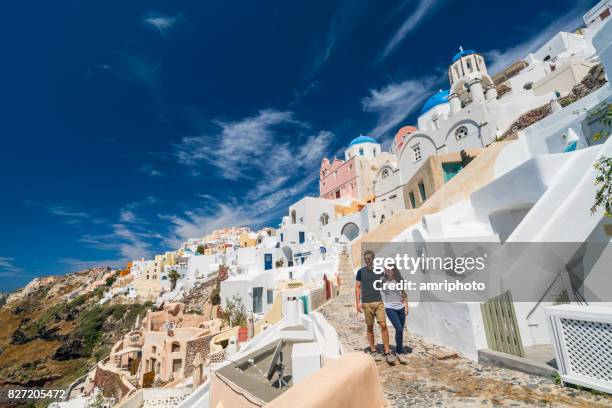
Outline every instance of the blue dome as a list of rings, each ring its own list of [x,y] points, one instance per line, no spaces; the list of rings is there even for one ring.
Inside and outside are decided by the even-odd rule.
[[[422,108],[420,113],[421,115],[425,113],[435,106],[442,104],[449,102],[448,101],[449,90],[441,90],[430,97],[425,103]]]
[[[367,136],[361,136],[357,137],[350,142],[349,147],[350,147],[357,144],[366,143],[378,143],[374,138]]]
[[[452,59],[452,63],[453,63],[462,57],[466,55],[476,54],[474,50],[467,49],[469,50],[463,50],[454,55],[454,56]]]

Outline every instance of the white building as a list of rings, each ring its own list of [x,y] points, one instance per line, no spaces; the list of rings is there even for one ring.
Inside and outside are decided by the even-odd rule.
[[[277,291],[288,283],[298,281],[306,286],[306,292],[311,288],[315,289],[325,286],[327,280],[336,279],[338,257],[334,247],[326,245],[317,239],[300,224],[284,223],[288,221],[285,216],[285,221],[277,231],[276,236],[266,236],[260,244],[253,248],[240,248],[235,251],[237,264],[229,278],[221,282],[221,298],[224,305],[235,297],[240,298],[247,311],[259,314],[265,314],[273,305]]]
[[[593,134],[598,128],[597,110],[612,104],[612,88],[609,83],[601,88],[543,119],[519,133],[518,139],[504,144],[492,164],[493,180],[474,192],[466,199],[435,213],[423,216],[421,221],[411,226],[394,238],[393,242],[417,242],[425,244],[439,242],[498,242],[503,245],[492,261],[503,259],[503,255],[514,243],[566,243],[562,253],[533,252],[542,247],[535,244],[506,266],[498,284],[500,292],[506,290],[519,294],[522,300],[514,303],[517,322],[524,347],[550,343],[550,336],[546,326],[544,309],[565,291],[570,301],[579,300],[587,293],[590,299],[610,300],[609,267],[612,257],[608,245],[612,236],[612,227],[601,210],[591,214],[596,191],[594,163],[600,158],[612,156],[612,137],[603,143],[593,138]],[[414,298],[407,323],[412,332],[422,335],[432,342],[454,348],[470,358],[478,359],[478,350],[488,347],[483,316],[478,302],[421,302]],[[612,71],[612,25],[606,24],[593,39],[605,68]],[[584,278],[577,286],[560,278],[576,261]],[[602,243],[605,249],[600,253],[580,253],[584,243]],[[454,183],[469,182],[457,178]]]
[[[336,332],[320,313],[303,314],[299,300],[289,299],[284,300],[283,319],[263,331],[248,342],[242,344],[239,350],[231,355],[228,360],[212,366],[206,382],[194,390],[177,408],[183,408],[217,406],[231,406],[236,397],[243,401],[247,394],[249,401],[258,401],[257,405],[262,406],[311,375],[317,372],[327,362],[340,358],[343,352]],[[283,375],[290,378],[283,387],[278,387],[266,377],[272,353],[279,344],[282,351],[286,369]]]

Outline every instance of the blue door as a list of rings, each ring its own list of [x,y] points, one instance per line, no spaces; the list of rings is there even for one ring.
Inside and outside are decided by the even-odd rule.
[[[265,254],[264,257],[264,269],[267,270],[272,269],[272,254]]]
[[[450,162],[448,163],[444,163],[443,162],[442,167],[444,174],[444,181],[447,182],[455,176],[461,169],[461,163],[459,162]]]
[[[304,243],[305,241],[305,233],[302,231],[300,231],[299,234],[299,243]]]

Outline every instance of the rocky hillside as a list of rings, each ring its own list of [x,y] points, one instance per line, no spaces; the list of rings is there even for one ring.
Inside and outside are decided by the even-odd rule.
[[[36,279],[24,288],[10,295],[0,310],[0,387],[7,388],[41,386],[52,388],[64,387],[87,372],[90,367],[108,354],[110,347],[130,329],[139,314],[144,314],[151,304],[123,304],[112,302],[101,305],[97,304],[105,288],[104,281],[114,274],[108,268],[99,268],[63,276]]]

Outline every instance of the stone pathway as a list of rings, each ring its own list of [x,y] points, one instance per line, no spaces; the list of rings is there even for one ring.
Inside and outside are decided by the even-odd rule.
[[[553,380],[507,369],[483,366],[462,357],[439,360],[431,355],[431,351],[444,349],[427,342],[420,337],[407,335],[407,344],[413,348],[413,353],[408,355],[409,365],[390,366],[384,362],[377,362],[380,378],[384,391],[388,407],[430,407],[434,406],[449,407],[498,406],[534,407],[612,407],[612,397],[607,395],[597,395],[587,391],[563,387],[555,384]],[[338,298],[322,307],[320,311],[335,328],[342,342],[345,351],[362,351],[367,344],[365,337],[365,324],[363,314],[357,315],[354,305],[354,291],[352,271],[346,255],[341,255],[340,269],[341,279],[341,292]],[[390,339],[393,344],[394,329],[389,325]]]

